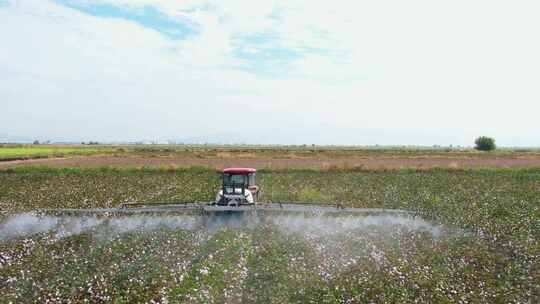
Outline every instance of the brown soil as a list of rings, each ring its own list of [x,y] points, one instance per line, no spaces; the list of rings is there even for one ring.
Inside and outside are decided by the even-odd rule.
[[[245,167],[282,169],[287,168],[319,168],[323,169],[344,168],[387,169],[414,168],[426,169],[435,167],[446,168],[530,168],[535,167],[540,168],[540,155],[521,155],[517,156],[507,155],[481,156],[469,156],[449,157],[416,155],[412,156],[352,156],[344,158],[314,157],[292,158],[281,158],[246,155],[237,155],[237,157],[230,157],[226,155],[218,155],[214,157],[203,158],[188,156],[178,156],[156,157],[132,156],[121,157],[115,156],[99,156],[64,158],[56,158],[12,161],[0,162],[0,168],[6,168],[24,165],[30,165],[54,167],[79,167],[83,168],[102,167],[173,167],[206,166],[217,168],[240,166]]]

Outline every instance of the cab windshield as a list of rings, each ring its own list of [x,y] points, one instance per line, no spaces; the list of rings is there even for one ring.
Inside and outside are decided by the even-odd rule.
[[[231,174],[225,174],[224,173],[223,178],[224,185],[240,185],[238,184],[244,185],[246,182],[246,177],[245,175]]]

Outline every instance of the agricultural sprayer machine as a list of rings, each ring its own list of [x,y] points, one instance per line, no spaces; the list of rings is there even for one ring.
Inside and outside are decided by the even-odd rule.
[[[70,209],[40,210],[44,213],[59,215],[82,215],[109,216],[159,214],[190,214],[202,216],[204,224],[217,218],[221,219],[231,219],[260,218],[268,214],[288,214],[292,213],[317,215],[328,214],[351,214],[402,213],[404,211],[384,209],[368,209],[348,208],[339,203],[334,204],[279,202],[260,202],[261,188],[256,185],[256,168],[227,168],[221,171],[221,186],[218,190],[214,200],[210,202],[137,202],[123,203],[117,208]]]

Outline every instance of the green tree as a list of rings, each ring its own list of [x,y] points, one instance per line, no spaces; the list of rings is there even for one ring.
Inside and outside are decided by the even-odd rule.
[[[484,136],[479,136],[475,141],[475,149],[481,151],[491,151],[496,149],[495,139],[490,137]]]

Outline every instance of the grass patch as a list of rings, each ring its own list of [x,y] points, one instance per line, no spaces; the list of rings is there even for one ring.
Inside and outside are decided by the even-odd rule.
[[[279,159],[298,159],[315,158],[344,159],[352,157],[371,157],[375,156],[390,157],[432,157],[453,158],[466,157],[481,158],[501,156],[535,156],[540,155],[540,149],[518,149],[504,148],[488,152],[483,152],[465,148],[437,148],[415,147],[352,147],[322,146],[318,147],[304,146],[222,146],[200,145],[94,145],[90,146],[80,145],[30,145],[0,144],[0,160],[58,157],[77,155],[99,155],[103,154],[121,157],[127,156],[152,157],[191,157],[203,159],[213,158],[232,159],[241,157],[254,158]]]
[[[61,157],[73,155],[92,155],[100,153],[112,152],[115,149],[104,147],[96,148],[98,147],[72,146],[55,146],[23,145],[16,146],[0,146],[0,160],[8,160],[29,159],[55,157]]]

